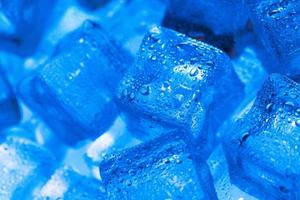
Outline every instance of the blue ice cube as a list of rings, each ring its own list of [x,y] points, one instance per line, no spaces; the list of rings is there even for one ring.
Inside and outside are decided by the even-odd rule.
[[[0,0],[0,42],[1,44],[0,49],[14,52],[20,55],[25,56],[33,54],[38,45],[42,36],[48,21],[49,16],[55,4],[56,0],[42,0],[44,1],[34,0],[29,1],[27,0]]]
[[[299,196],[300,180],[299,162],[300,156],[299,146],[300,130],[300,98],[299,94],[300,90],[299,77],[296,77],[292,80],[282,75],[276,74],[272,74],[265,82],[262,88],[259,92],[252,108],[238,120],[226,137],[226,156],[230,165],[231,176],[235,183],[247,191],[251,192],[259,197],[262,191],[265,196],[260,198],[275,199],[295,199]]]
[[[189,23],[203,25],[210,28],[214,33],[218,35],[225,34],[231,34],[243,29],[245,26],[248,19],[248,14],[247,10],[242,2],[238,0],[209,0],[211,1],[203,0],[184,0],[186,1],[178,0],[171,0],[167,11],[167,15],[169,15],[173,18],[181,19],[186,21]]]
[[[300,1],[296,0],[264,0],[260,1],[246,0],[248,4],[251,11],[252,20],[257,33],[260,37],[262,41],[271,54],[281,63],[281,69],[273,69],[273,71],[287,71],[291,72],[296,69],[299,72],[300,50],[299,52],[300,42],[300,32],[299,28],[300,24],[300,15],[299,11],[300,7]],[[289,69],[288,65],[295,69]]]
[[[19,122],[21,116],[20,115],[18,104],[15,96],[13,93],[12,89],[9,84],[1,70],[0,71],[0,111],[1,109],[0,118],[0,129],[3,129],[15,124]]]
[[[117,91],[118,103],[125,113],[129,128],[133,133],[137,133],[141,139],[147,139],[155,137],[167,130],[179,128],[183,128],[192,133],[195,137],[199,139],[202,147],[211,145],[216,131],[225,118],[230,114],[241,99],[243,94],[243,87],[236,75],[228,58],[222,51],[206,44],[192,39],[184,35],[165,28],[155,27],[146,35],[140,48],[138,56],[135,65],[131,67],[123,79]]]
[[[53,199],[54,200],[58,199],[71,200],[76,199],[85,200],[96,199],[98,200],[105,199],[105,191],[100,181],[80,175],[80,174],[71,168],[66,166],[62,166],[64,167],[57,169],[48,181],[38,192],[35,196],[35,200]]]
[[[20,87],[20,92],[23,98],[48,124],[54,131],[61,138],[67,143],[74,144],[84,139],[91,138],[95,138],[104,132],[110,126],[117,114],[112,98],[112,93],[118,81],[130,63],[130,58],[127,53],[106,34],[98,24],[87,20],[80,28],[63,39],[52,58],[40,69],[34,75],[29,77]]]
[[[8,137],[1,140],[0,149],[0,193],[0,199],[31,199],[32,193],[34,187],[42,183],[49,177],[53,168],[54,161],[51,155],[41,147],[38,145],[25,139],[17,137]]]
[[[100,174],[107,191],[109,199],[216,199],[215,192],[213,187],[210,173],[206,164],[199,159],[193,154],[194,150],[188,137],[184,137],[184,133],[172,132],[153,140],[130,149],[124,150],[123,152],[112,154],[105,159],[100,165]]]

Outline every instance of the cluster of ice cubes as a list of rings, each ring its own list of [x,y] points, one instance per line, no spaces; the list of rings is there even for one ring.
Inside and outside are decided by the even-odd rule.
[[[225,199],[300,199],[300,0],[184,0],[68,0],[64,1],[34,0],[0,0],[0,185],[0,199],[87,199],[187,199]]]

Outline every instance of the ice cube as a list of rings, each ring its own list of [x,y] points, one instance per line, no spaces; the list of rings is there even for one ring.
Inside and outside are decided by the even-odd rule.
[[[135,65],[131,67],[123,79],[117,91],[118,103],[125,113],[128,124],[128,128],[139,137],[143,139],[147,139],[155,137],[167,130],[181,128],[185,129],[199,139],[202,148],[213,144],[215,132],[223,121],[234,109],[242,98],[243,94],[243,87],[234,71],[229,59],[222,51],[204,43],[194,40],[184,35],[165,28],[155,27],[146,35],[140,48]]]
[[[251,11],[252,20],[257,33],[260,37],[265,46],[269,51],[277,60],[280,64],[281,67],[273,69],[273,72],[279,71],[287,73],[291,73],[295,71],[299,72],[299,67],[300,53],[299,49],[300,45],[300,32],[299,28],[300,24],[300,16],[299,12],[300,6],[300,2],[297,0],[264,0],[260,1],[246,0],[247,3]]]
[[[210,173],[206,163],[202,161],[194,154],[194,150],[190,140],[186,135],[178,132],[171,132],[153,140],[130,149],[125,150],[121,152],[109,155],[100,163],[100,174],[107,191],[109,199],[198,199],[216,199],[215,191],[213,187]]]
[[[130,63],[131,57],[119,45],[115,43],[99,25],[91,21],[85,21],[81,27],[64,38],[58,46],[52,58],[33,75],[26,79],[22,84],[20,88],[20,92],[25,102],[39,114],[48,124],[59,137],[69,144],[74,144],[84,139],[91,138],[95,138],[102,134],[112,123],[116,116],[117,112],[112,98],[112,94],[122,75]]]
[[[282,75],[276,74],[272,74],[265,82],[261,90],[260,90],[252,107],[248,112],[242,115],[241,119],[237,121],[228,134],[225,144],[226,156],[229,162],[231,176],[234,182],[246,191],[249,191],[260,198],[285,199],[295,199],[299,194],[299,176],[300,178],[299,165],[300,154],[299,147],[299,127],[300,122],[299,111],[299,94],[300,88],[299,83]],[[295,80],[300,81],[296,76]]]

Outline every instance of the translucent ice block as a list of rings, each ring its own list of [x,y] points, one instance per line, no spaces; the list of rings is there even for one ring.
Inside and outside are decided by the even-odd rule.
[[[282,67],[273,69],[273,71],[282,71],[288,73],[299,72],[300,50],[300,32],[299,28],[300,24],[300,2],[297,0],[264,0],[260,1],[256,0],[245,0],[247,3],[251,12],[252,20],[257,34],[260,38],[273,57],[275,57]]]
[[[130,63],[131,57],[117,44],[108,36],[98,24],[87,20],[81,27],[64,38],[58,45],[52,58],[33,75],[26,79],[22,84],[20,88],[20,93],[27,104],[36,111],[53,130],[55,133],[67,143],[74,144],[84,139],[91,138],[95,138],[102,134],[111,124],[115,118],[117,113],[115,106],[112,100],[112,94],[122,75]]]
[[[232,179],[239,186],[245,190],[250,192],[260,198],[275,199],[296,199],[299,195],[299,176],[300,178],[299,166],[300,152],[298,147],[300,135],[299,136],[300,124],[299,95],[300,87],[297,76],[292,80],[287,77],[277,74],[272,74],[265,82],[262,88],[259,92],[251,109],[240,118],[228,133],[225,144],[226,156],[229,162],[229,166]]]
[[[151,141],[127,150],[107,156],[105,160],[100,165],[100,173],[108,194],[109,199],[196,199],[216,199],[215,191],[213,187],[210,173],[206,164],[195,156],[192,148],[191,141],[181,133],[172,132]]]
[[[125,113],[129,129],[143,139],[153,138],[164,132],[165,129],[169,129],[183,128],[199,139],[202,147],[212,145],[215,132],[223,121],[233,110],[237,106],[243,95],[243,87],[236,75],[230,62],[228,57],[220,50],[201,42],[192,39],[184,35],[165,28],[155,27],[146,35],[140,48],[135,65],[131,67],[123,79],[117,91],[118,103]]]

